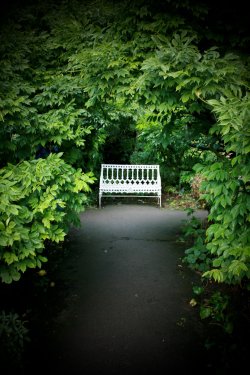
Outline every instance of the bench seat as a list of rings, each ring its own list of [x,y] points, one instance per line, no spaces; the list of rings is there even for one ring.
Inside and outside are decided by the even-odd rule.
[[[153,198],[157,197],[160,208],[161,206],[161,182],[159,165],[141,165],[129,164],[131,165],[123,164],[101,164],[101,171],[99,189],[99,207],[101,207],[101,200],[103,196],[110,197],[144,197]]]

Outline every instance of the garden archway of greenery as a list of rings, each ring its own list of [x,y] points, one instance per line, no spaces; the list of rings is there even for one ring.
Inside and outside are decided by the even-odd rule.
[[[247,37],[243,32],[238,36],[232,26],[224,40],[220,40],[218,29],[210,28],[208,8],[197,3],[193,5],[167,2],[159,8],[149,0],[132,6],[130,2],[90,2],[66,1],[62,3],[58,1],[50,5],[44,2],[26,7],[3,23],[0,36],[1,72],[0,92],[1,98],[1,206],[0,228],[1,232],[0,275],[3,281],[9,283],[18,279],[27,268],[41,267],[46,258],[44,252],[47,242],[62,241],[71,225],[79,223],[78,214],[87,202],[90,186],[97,181],[101,163],[107,157],[135,163],[160,163],[164,184],[188,186],[196,175],[203,181],[201,191],[209,209],[209,224],[204,242],[196,243],[187,255],[199,264],[205,256],[209,261],[204,276],[220,282],[240,283],[249,281],[249,216],[250,207],[249,192],[249,106],[249,63],[246,51]]]

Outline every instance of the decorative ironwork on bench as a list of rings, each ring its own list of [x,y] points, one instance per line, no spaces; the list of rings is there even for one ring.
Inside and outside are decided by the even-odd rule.
[[[114,164],[101,164],[101,172],[99,190],[99,207],[101,207],[101,200],[103,196],[110,197],[140,197],[153,198],[157,197],[160,208],[161,206],[161,181],[159,165],[136,165]],[[121,195],[122,193],[126,193],[126,195]],[[152,194],[150,195],[144,195],[146,194]],[[134,193],[137,195],[132,195]]]

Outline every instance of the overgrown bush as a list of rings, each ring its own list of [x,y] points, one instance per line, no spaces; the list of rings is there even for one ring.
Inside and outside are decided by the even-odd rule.
[[[211,129],[211,133],[215,133],[221,136],[224,144],[224,151],[219,154],[216,162],[209,165],[198,164],[195,169],[203,177],[203,182],[201,186],[202,198],[206,201],[210,208],[208,219],[210,224],[206,232],[206,247],[214,258],[212,268],[202,276],[212,278],[216,281],[235,284],[249,283],[250,273],[250,228],[249,224],[250,220],[250,146],[249,128],[250,112],[250,95],[239,90],[234,93],[229,93],[224,98],[223,96],[218,100],[210,100],[208,101],[218,119],[217,124]]]
[[[15,166],[11,164],[0,170],[1,181],[0,186],[0,276],[3,282],[10,283],[14,280],[19,280],[23,272],[28,268],[41,267],[42,263],[47,261],[43,253],[46,239],[56,243],[63,240],[71,224],[79,224],[78,214],[83,208],[87,198],[86,193],[90,191],[90,185],[95,180],[91,173],[84,174],[80,169],[76,170],[62,160],[60,154],[51,154],[45,159],[40,159],[22,162]]]

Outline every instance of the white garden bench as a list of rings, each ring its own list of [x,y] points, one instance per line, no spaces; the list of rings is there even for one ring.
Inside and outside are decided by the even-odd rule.
[[[136,165],[114,164],[101,164],[101,171],[99,189],[99,206],[101,209],[101,201],[102,197],[134,197],[153,198],[157,197],[160,208],[161,206],[161,181],[159,165]]]

